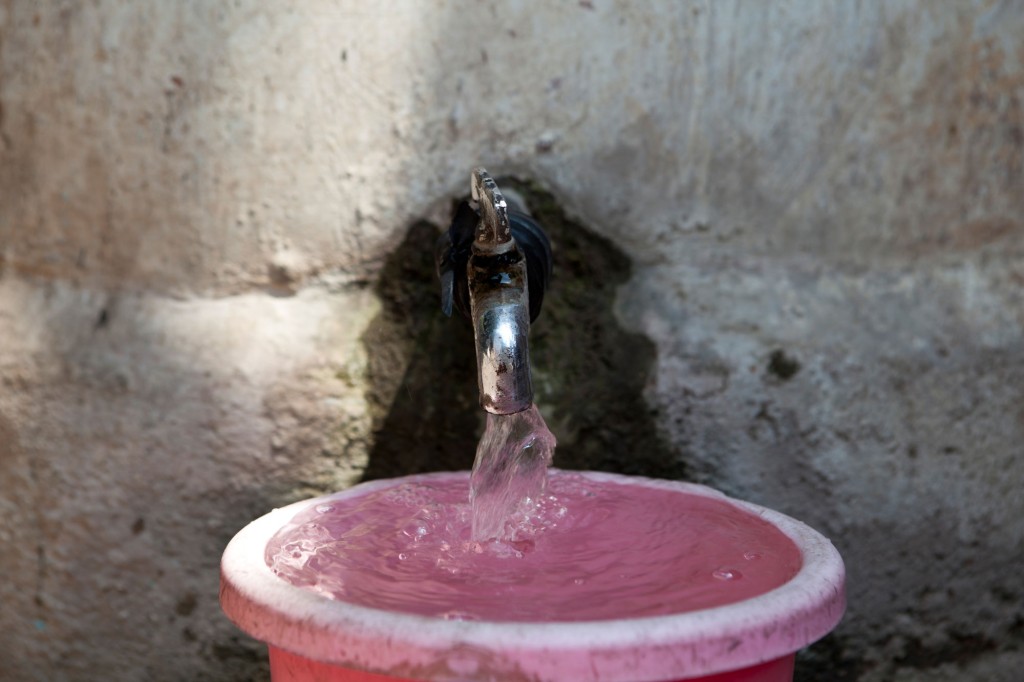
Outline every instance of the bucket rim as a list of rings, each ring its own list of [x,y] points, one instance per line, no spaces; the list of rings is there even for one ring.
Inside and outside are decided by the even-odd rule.
[[[640,679],[669,679],[734,670],[788,655],[823,637],[837,625],[845,610],[845,569],[840,555],[830,541],[812,528],[780,512],[730,497],[710,487],[692,483],[590,471],[565,472],[551,468],[551,475],[573,473],[596,483],[642,486],[717,499],[761,518],[790,538],[801,552],[802,565],[797,574],[783,585],[748,599],[716,607],[661,616],[590,621],[551,622],[458,621],[384,610],[334,600],[286,582],[271,571],[264,558],[267,541],[296,515],[314,505],[353,498],[398,485],[468,477],[469,471],[440,472],[373,481],[276,509],[248,524],[230,541],[222,556],[220,601],[225,614],[246,633],[273,646],[318,661],[382,674],[425,680],[457,680],[488,670],[502,679],[557,680],[571,679],[589,682],[623,682]]]

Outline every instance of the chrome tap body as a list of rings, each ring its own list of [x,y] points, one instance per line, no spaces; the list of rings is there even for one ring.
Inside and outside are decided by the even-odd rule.
[[[533,401],[528,338],[531,321],[536,317],[551,268],[551,248],[542,229],[525,213],[511,211],[496,183],[484,168],[476,168],[471,177],[472,198],[478,204],[478,212],[465,204],[458,211],[451,227],[438,243],[437,264],[442,287],[442,310],[450,315],[453,304],[469,317],[474,329],[480,405],[492,414],[511,414],[527,409]]]

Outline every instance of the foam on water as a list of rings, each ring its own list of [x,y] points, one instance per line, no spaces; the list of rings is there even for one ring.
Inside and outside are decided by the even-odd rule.
[[[663,615],[713,607],[746,599],[781,585],[794,576],[801,565],[800,553],[792,541],[768,523],[721,500],[640,485],[593,482],[577,474],[551,470],[546,491],[532,500],[529,514],[519,514],[508,537],[480,542],[473,539],[468,476],[402,485],[320,504],[300,513],[268,542],[264,559],[274,572],[286,581],[334,599],[370,607],[450,619],[512,621],[576,621]]]

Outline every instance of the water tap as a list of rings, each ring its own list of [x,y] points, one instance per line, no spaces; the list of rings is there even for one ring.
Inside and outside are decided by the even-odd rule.
[[[464,201],[458,208],[449,230],[440,237],[434,254],[441,285],[442,310],[448,316],[455,307],[473,323],[481,407],[492,414],[512,414],[529,408],[533,401],[528,340],[530,324],[538,315],[551,271],[551,248],[546,234],[526,212],[510,206],[485,168],[475,168],[471,177],[471,194],[474,205]]]

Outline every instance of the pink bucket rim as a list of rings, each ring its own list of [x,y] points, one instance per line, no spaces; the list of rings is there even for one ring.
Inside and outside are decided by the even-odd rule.
[[[823,637],[837,625],[845,610],[845,570],[840,555],[828,539],[799,521],[752,503],[735,500],[714,489],[695,484],[597,472],[572,472],[595,482],[646,486],[723,500],[768,521],[793,540],[802,553],[803,566],[791,581],[764,594],[725,606],[665,616],[584,622],[525,622],[451,621],[375,609],[332,600],[280,580],[265,563],[264,553],[267,540],[298,513],[312,505],[353,497],[400,484],[467,476],[469,472],[444,472],[368,482],[340,492],[279,508],[245,526],[228,544],[221,561],[221,605],[228,617],[246,633],[269,644],[321,662],[412,679],[439,680],[467,679],[486,669],[502,679],[575,680],[590,682],[623,682],[640,679],[670,679],[735,670],[790,654]]]

